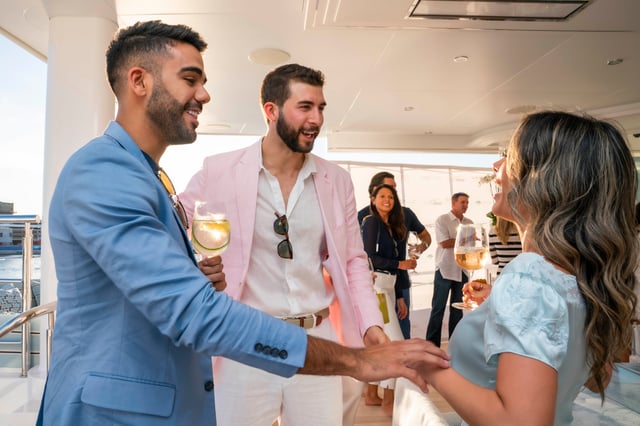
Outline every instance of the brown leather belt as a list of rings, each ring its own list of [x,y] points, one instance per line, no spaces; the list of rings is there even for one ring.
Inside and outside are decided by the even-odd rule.
[[[283,320],[294,325],[307,329],[313,328],[320,325],[324,319],[328,318],[329,314],[329,308],[326,308],[313,314],[303,316],[295,317],[288,317],[280,318]]]

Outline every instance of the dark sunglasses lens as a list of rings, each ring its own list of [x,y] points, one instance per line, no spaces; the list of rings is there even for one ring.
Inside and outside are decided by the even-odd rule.
[[[188,228],[188,223],[186,213],[184,207],[176,195],[174,202],[174,205],[178,214],[180,220],[182,224],[185,229]]]
[[[276,233],[280,235],[285,235],[288,231],[288,222],[286,216],[282,216],[277,218],[274,222],[273,226]]]
[[[291,244],[289,240],[283,240],[278,244],[277,249],[278,255],[283,258],[288,259],[292,259],[293,257]]]

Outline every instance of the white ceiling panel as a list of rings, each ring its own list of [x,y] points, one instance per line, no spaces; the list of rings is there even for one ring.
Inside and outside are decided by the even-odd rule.
[[[74,10],[79,14],[105,14],[115,6],[119,26],[127,26],[139,20],[160,19],[170,23],[188,24],[201,33],[209,44],[204,61],[212,99],[200,119],[202,132],[259,135],[266,129],[258,103],[258,92],[263,76],[274,66],[254,64],[247,57],[256,48],[276,48],[290,53],[290,61],[321,69],[326,75],[325,96],[329,105],[325,112],[324,134],[329,136],[329,149],[388,149],[389,145],[403,149],[490,151],[503,142],[520,117],[505,110],[521,106],[582,110],[618,120],[630,134],[640,132],[640,0],[596,0],[567,22],[507,22],[407,19],[413,0],[158,0],[0,0],[0,30],[41,57],[46,58],[48,38],[48,10]],[[607,66],[607,59],[623,58],[621,65]],[[468,56],[468,62],[453,62],[455,56]],[[640,139],[631,138],[633,143],[640,144]]]

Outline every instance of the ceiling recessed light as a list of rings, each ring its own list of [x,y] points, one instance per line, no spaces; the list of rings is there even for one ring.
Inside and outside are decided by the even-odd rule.
[[[25,21],[34,27],[40,29],[47,29],[49,24],[49,18],[44,11],[38,8],[25,8],[23,11],[23,17]]]
[[[469,60],[468,56],[462,55],[452,58],[455,63],[463,63],[468,61]]]
[[[621,58],[614,58],[616,59],[611,59],[607,60],[607,65],[612,65],[610,66],[617,65],[623,63],[624,60]]]
[[[284,50],[273,48],[261,48],[252,51],[247,58],[252,62],[262,65],[277,65],[282,64],[286,62],[290,59],[290,54]]]
[[[412,106],[405,106],[404,109],[404,111],[409,112],[414,110],[414,107]]]

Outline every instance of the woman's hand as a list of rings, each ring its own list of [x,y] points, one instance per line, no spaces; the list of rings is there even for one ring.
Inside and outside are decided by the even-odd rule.
[[[224,273],[223,268],[222,260],[220,256],[214,256],[202,259],[198,264],[199,268],[207,278],[211,281],[211,285],[218,291],[223,291],[227,286]]]
[[[479,305],[483,303],[489,295],[491,291],[492,286],[485,281],[487,280],[476,280],[466,283],[463,287],[463,302],[474,301]]]
[[[397,315],[400,320],[402,320],[406,318],[408,314],[408,309],[406,304],[404,298],[401,298],[397,299],[397,308],[398,310]],[[391,310],[390,314],[394,313]]]

